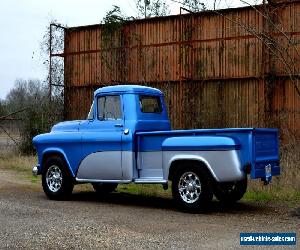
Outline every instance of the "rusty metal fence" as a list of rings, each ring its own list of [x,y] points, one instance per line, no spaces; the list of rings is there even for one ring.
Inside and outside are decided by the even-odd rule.
[[[118,29],[107,31],[103,25],[95,25],[64,29],[64,52],[51,55],[64,57],[65,119],[80,119],[86,117],[92,100],[94,90],[101,86],[119,84],[143,84],[159,88],[165,92],[171,120],[174,128],[262,127],[280,127],[283,137],[292,135],[299,139],[300,135],[300,103],[298,82],[300,70],[300,1],[289,1],[289,2],[222,10],[130,21],[126,22]]]

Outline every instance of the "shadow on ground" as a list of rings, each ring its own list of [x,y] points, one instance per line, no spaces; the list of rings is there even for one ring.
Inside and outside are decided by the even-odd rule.
[[[95,192],[86,191],[84,192],[74,192],[70,198],[71,201],[88,202],[100,202],[106,204],[111,204],[131,206],[140,207],[151,208],[164,209],[178,211],[176,204],[174,200],[169,198],[156,197],[152,196],[145,196],[120,192],[115,192],[108,194],[99,194]],[[241,201],[234,204],[228,205],[221,204],[220,202],[214,200],[210,205],[198,212],[208,214],[212,213],[237,214],[256,214],[259,212],[265,214],[274,213],[274,209],[266,204],[261,204],[250,202]]]
[[[300,219],[300,207],[297,208],[296,208],[291,212],[291,216],[296,217],[299,219]]]

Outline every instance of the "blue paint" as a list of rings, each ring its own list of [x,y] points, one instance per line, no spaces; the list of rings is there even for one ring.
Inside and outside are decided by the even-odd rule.
[[[109,86],[101,88],[95,91],[94,95],[96,96],[100,94],[106,94],[110,95],[119,94],[124,94],[124,93],[128,94],[132,94],[159,95],[163,95],[163,93],[159,90],[158,89],[144,86],[136,85],[117,85],[115,86]]]
[[[239,145],[231,138],[227,137],[215,136],[203,136],[199,137],[193,136],[195,137],[172,137],[164,140],[162,144],[162,150],[165,151],[217,151],[234,150],[239,149]]]
[[[74,175],[81,160],[82,153],[81,150],[81,134],[77,132],[53,132],[39,135],[33,138],[33,144],[37,150],[38,156],[38,163],[42,168],[42,163],[44,155],[49,152],[53,153],[55,152],[64,155],[69,167],[72,174]],[[39,172],[43,171],[41,168]]]

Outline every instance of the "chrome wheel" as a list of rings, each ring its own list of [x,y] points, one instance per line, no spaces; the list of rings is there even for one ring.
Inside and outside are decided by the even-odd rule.
[[[180,178],[178,184],[178,190],[181,198],[184,202],[188,203],[192,203],[196,202],[199,198],[201,193],[201,183],[199,177],[193,172],[185,172]]]
[[[55,192],[57,192],[62,186],[62,173],[61,169],[57,166],[55,165],[51,165],[53,166],[50,166],[46,173],[46,182],[48,187],[50,191]]]

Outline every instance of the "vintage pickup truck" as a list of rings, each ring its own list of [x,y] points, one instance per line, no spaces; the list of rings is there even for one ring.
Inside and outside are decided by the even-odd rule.
[[[188,210],[197,210],[212,201],[213,193],[220,202],[233,202],[242,198],[247,188],[247,174],[253,179],[259,178],[268,184],[272,177],[280,174],[278,133],[278,129],[242,128],[214,129],[172,130],[162,92],[154,88],[132,85],[118,85],[98,89],[94,94],[94,100],[86,120],[68,121],[56,124],[49,133],[39,135],[33,138],[33,142],[38,154],[38,164],[33,169],[33,175],[41,174],[44,192],[51,199],[60,200],[68,197],[72,192],[75,183],[91,183],[97,192],[113,192],[119,183],[154,184],[162,184],[164,188],[168,188],[168,182],[172,181],[172,194],[179,207]]]

